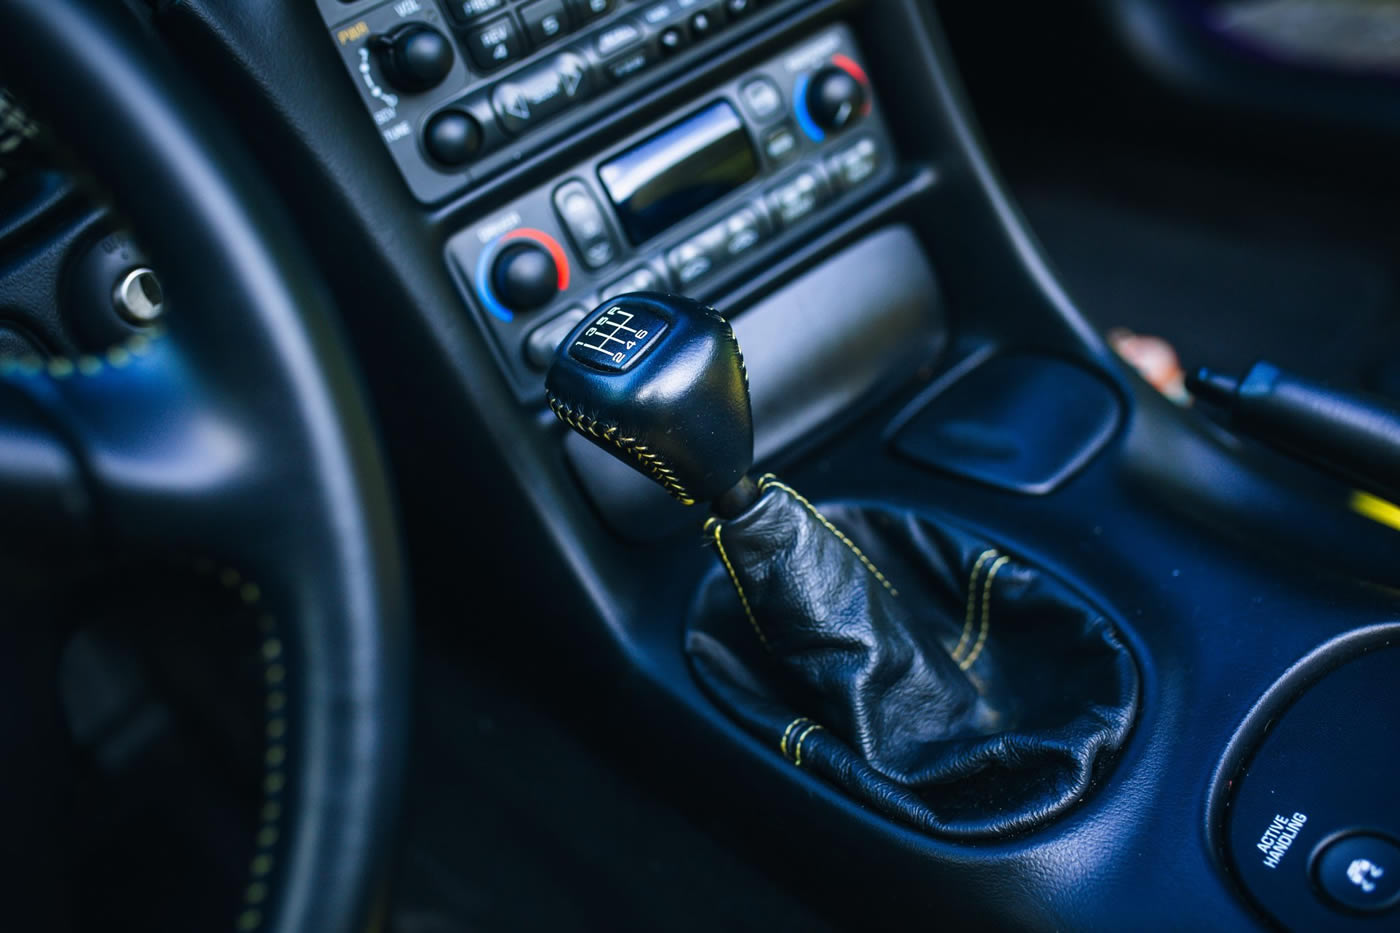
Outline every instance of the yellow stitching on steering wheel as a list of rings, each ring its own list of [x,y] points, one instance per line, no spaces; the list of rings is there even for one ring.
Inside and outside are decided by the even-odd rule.
[[[236,919],[236,929],[242,933],[250,933],[263,925],[264,906],[270,893],[268,880],[276,863],[276,848],[280,838],[283,810],[282,797],[287,785],[286,765],[288,756],[286,741],[289,723],[285,713],[287,698],[284,686],[287,671],[283,662],[284,646],[279,634],[276,616],[262,610],[263,589],[256,582],[245,579],[236,569],[225,567],[216,574],[217,582],[235,595],[244,606],[256,612],[258,629],[263,634],[259,655],[264,665],[265,723],[264,775],[262,785],[263,800],[255,840],[256,850],[249,867],[250,882],[244,890],[243,909]],[[195,566],[202,573],[211,574],[215,570],[211,562],[201,562]]]
[[[96,377],[108,369],[123,369],[137,358],[145,356],[150,350],[152,344],[164,335],[164,325],[154,325],[144,333],[135,335],[109,348],[101,354],[84,354],[74,358],[59,356],[50,358],[46,361],[38,356],[8,357],[0,358],[0,375],[17,374],[31,376],[43,373],[56,381],[64,381],[75,375],[86,377]]]

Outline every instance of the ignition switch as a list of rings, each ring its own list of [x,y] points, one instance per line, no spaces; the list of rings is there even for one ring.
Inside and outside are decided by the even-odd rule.
[[[162,285],[147,258],[128,231],[117,231],[98,239],[76,255],[67,269],[63,299],[64,311],[74,339],[85,352],[99,352],[148,329],[162,318],[167,309]]]

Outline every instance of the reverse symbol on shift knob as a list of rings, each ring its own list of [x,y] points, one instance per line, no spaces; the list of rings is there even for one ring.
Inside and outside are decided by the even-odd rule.
[[[666,322],[660,317],[640,309],[624,310],[620,305],[611,305],[585,327],[571,345],[569,351],[570,357],[591,367],[612,372],[623,372],[656,343],[666,328]]]

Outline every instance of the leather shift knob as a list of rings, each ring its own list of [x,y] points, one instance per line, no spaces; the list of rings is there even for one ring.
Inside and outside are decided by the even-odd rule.
[[[634,292],[608,300],[586,317],[561,343],[546,378],[547,401],[558,417],[598,446],[655,481],[686,505],[718,498],[743,479],[753,460],[753,428],[746,369],[731,326],[717,311],[682,296]]]

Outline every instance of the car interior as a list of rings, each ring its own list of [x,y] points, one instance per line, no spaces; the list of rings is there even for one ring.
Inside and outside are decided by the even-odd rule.
[[[464,931],[549,930],[1380,930],[1400,928],[1400,702],[1400,235],[1393,219],[1400,189],[1400,4],[1391,0],[1095,0],[1052,5],[883,0],[7,0],[0,8],[0,538],[5,650],[8,930]]]

